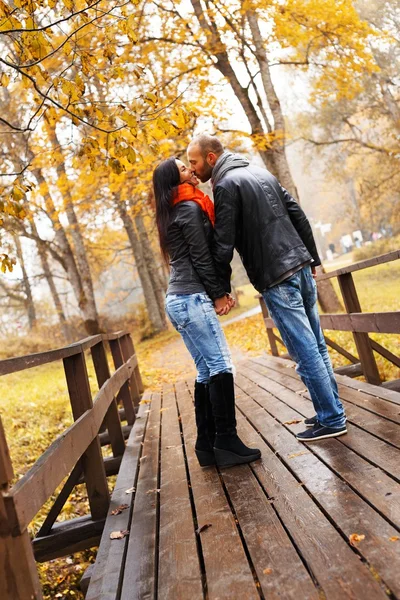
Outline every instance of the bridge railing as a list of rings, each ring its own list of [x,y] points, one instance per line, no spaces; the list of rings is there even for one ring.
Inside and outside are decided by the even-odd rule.
[[[400,311],[367,313],[363,313],[361,307],[352,273],[362,270],[394,261],[400,259],[400,249],[392,252],[353,264],[331,272],[322,274],[317,277],[317,282],[327,279],[337,278],[342,296],[346,313],[326,314],[321,314],[321,323],[327,345],[349,360],[350,365],[336,369],[336,371],[353,377],[363,375],[369,383],[381,385],[381,378],[374,354],[376,352],[391,363],[400,368],[400,357],[396,355],[374,340],[369,337],[368,333],[400,334]],[[261,296],[260,301],[272,355],[280,356],[278,345],[285,346],[278,334],[274,331],[275,325]],[[329,338],[325,332],[330,330],[352,332],[358,355],[358,358]],[[400,378],[386,383],[382,384],[392,389],[400,390]]]
[[[45,561],[91,547],[98,544],[110,504],[107,476],[117,474],[125,447],[125,441],[135,420],[135,414],[143,389],[143,385],[133,344],[129,333],[123,331],[111,334],[91,336],[63,348],[16,358],[0,361],[0,376],[61,360],[63,364],[74,423],[55,440],[21,479],[10,487],[13,477],[13,468],[3,427],[0,421],[0,597],[18,600],[28,598],[41,599],[42,595],[35,561]],[[90,511],[88,516],[55,523],[75,485],[85,482]],[[28,529],[30,523],[66,477],[64,484],[35,538],[31,541]],[[93,399],[90,387],[86,361],[88,350],[91,354],[99,390]],[[108,344],[116,371],[111,375],[106,353]],[[111,445],[113,457],[103,458],[102,445]],[[121,420],[127,421],[125,426],[121,426]]]

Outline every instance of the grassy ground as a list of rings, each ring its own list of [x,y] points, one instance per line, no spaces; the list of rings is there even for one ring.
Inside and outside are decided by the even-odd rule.
[[[1,382],[0,411],[9,444],[14,467],[16,481],[23,475],[51,443],[72,421],[66,385],[61,364],[54,363],[19,373],[3,376]],[[186,371],[188,363],[179,353],[178,334],[174,331],[168,331],[150,340],[135,344],[145,386],[154,387],[165,381],[181,377]],[[400,261],[353,274],[363,311],[367,312],[399,310],[400,286]],[[50,562],[39,567],[46,600],[57,598],[82,598],[77,586],[84,569],[94,558],[94,552],[90,551]],[[225,332],[230,346],[255,355],[268,350],[268,341],[261,315],[257,315],[227,326]],[[60,518],[65,519],[86,514],[88,510],[84,486],[78,486],[68,501]],[[251,285],[239,289],[244,293],[239,295],[240,305],[224,319],[231,318],[257,305],[256,292]],[[374,334],[372,337],[394,353],[400,355],[400,337]],[[339,332],[329,332],[329,336],[349,351],[357,353],[351,334]],[[399,370],[377,356],[377,361],[382,374],[387,379],[400,378]],[[32,532],[37,531],[49,507],[50,501],[32,523]],[[330,265],[330,270],[338,268],[352,261],[350,255]],[[93,366],[89,359],[88,368],[92,391],[96,390]],[[345,364],[345,360],[333,351],[332,358],[335,366]]]

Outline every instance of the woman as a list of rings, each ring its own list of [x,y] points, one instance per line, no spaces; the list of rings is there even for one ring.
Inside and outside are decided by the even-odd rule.
[[[248,448],[237,436],[236,429],[234,389],[231,358],[224,335],[216,314],[228,314],[232,301],[221,285],[216,273],[210,249],[212,239],[214,218],[214,206],[209,197],[196,188],[199,182],[190,169],[177,159],[169,158],[158,165],[153,174],[153,183],[156,208],[156,217],[162,253],[170,265],[170,277],[166,298],[166,312],[173,325],[180,334],[195,363],[197,370],[194,394],[197,435],[195,450],[201,466],[219,465],[228,466],[250,462],[261,456],[259,449]]]

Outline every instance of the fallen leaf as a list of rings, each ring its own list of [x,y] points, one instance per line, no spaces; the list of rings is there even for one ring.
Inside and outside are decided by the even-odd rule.
[[[114,540],[115,539],[122,539],[126,536],[129,535],[129,530],[121,530],[119,531],[115,531],[110,533],[110,539]]]
[[[151,489],[147,491],[146,494],[156,493],[160,493],[161,490],[159,489]]]
[[[142,404],[147,404],[151,403],[151,400],[149,399],[144,399],[140,401],[139,404],[144,405]]]
[[[283,423],[288,425],[301,423],[303,421],[300,419],[295,419],[293,420],[291,420]]]
[[[203,525],[196,530],[196,533],[199,534],[206,530],[207,529],[213,525],[209,523]]]
[[[134,487],[132,487],[126,490],[125,491],[126,494],[134,493],[136,490],[136,488]]]
[[[354,533],[349,536],[350,545],[351,544],[352,546],[356,546],[357,544],[358,543],[365,539],[365,535],[361,534]]]
[[[178,446],[169,445],[171,446],[166,446],[166,449],[169,449],[177,447]]]
[[[296,394],[300,395],[307,392],[309,390],[305,389],[300,390],[296,391]]]
[[[388,539],[392,542],[399,541],[400,539],[400,537],[398,536],[393,536]]]
[[[111,515],[117,515],[121,513],[122,513],[122,511],[127,509],[130,506],[127,504],[123,504],[119,506],[111,512]]]
[[[288,456],[288,459],[291,459],[308,453],[308,451],[300,451],[302,452],[295,453]]]
[[[265,568],[263,571],[264,574],[268,575],[272,573],[272,568]]]
[[[161,412],[165,411],[169,409],[168,407],[163,407],[165,408],[161,408],[160,411]]]

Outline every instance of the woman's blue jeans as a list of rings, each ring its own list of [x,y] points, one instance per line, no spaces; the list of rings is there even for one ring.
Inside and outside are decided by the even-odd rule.
[[[343,407],[339,397],[337,384],[321,327],[317,306],[317,290],[310,266],[306,266],[285,281],[263,292],[263,297],[270,313],[279,331],[291,357],[297,362],[296,370],[309,391],[320,424],[327,427],[336,428],[342,427],[346,421]]]
[[[230,354],[226,340],[211,299],[204,293],[197,293],[193,294],[167,294],[165,306],[167,314],[172,324],[180,334],[195,363],[197,370],[197,382],[202,383],[208,383],[211,377],[219,373],[232,373],[233,369]]]

